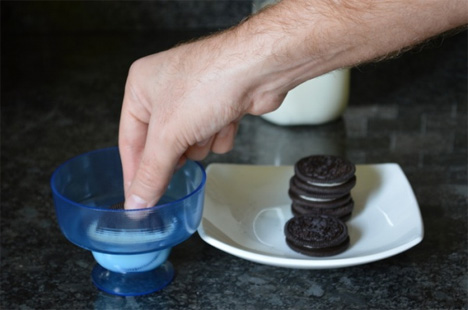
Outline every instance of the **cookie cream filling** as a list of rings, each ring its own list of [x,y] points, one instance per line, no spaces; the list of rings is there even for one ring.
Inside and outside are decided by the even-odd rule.
[[[325,202],[335,200],[333,199],[319,198],[302,195],[299,195],[299,197],[305,200],[316,202]]]
[[[316,183],[308,181],[307,182],[307,183],[314,186],[323,187],[329,187],[338,186],[343,184],[347,182],[345,181],[346,182],[332,183]]]

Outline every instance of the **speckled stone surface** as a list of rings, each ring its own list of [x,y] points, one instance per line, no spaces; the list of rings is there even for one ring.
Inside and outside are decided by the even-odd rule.
[[[302,270],[279,268],[257,264],[227,254],[203,242],[197,234],[173,249],[170,258],[176,269],[176,279],[162,291],[147,296],[122,298],[111,296],[97,290],[91,283],[90,273],[95,261],[90,253],[68,242],[61,233],[56,222],[49,184],[49,179],[54,169],[66,159],[89,150],[116,145],[120,107],[127,70],[133,60],[213,30],[159,31],[137,35],[112,31],[92,34],[75,32],[32,34],[28,31],[14,34],[4,20],[4,5],[2,1],[1,88],[1,247],[0,309],[464,309],[468,308],[467,241],[467,32],[435,42],[423,49],[410,52],[396,59],[353,69],[350,103],[342,119],[322,126],[278,127],[258,117],[248,116],[242,120],[234,150],[227,155],[210,155],[202,164],[215,162],[290,165],[300,158],[315,153],[344,155],[357,164],[395,162],[401,165],[411,184],[419,203],[425,226],[425,238],[419,245],[399,255],[369,264],[341,269],[321,270]]]

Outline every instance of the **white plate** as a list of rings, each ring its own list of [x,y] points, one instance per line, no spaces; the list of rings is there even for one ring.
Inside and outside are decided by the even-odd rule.
[[[349,248],[339,255],[322,258],[309,257],[292,251],[286,244],[283,229],[285,223],[292,216],[288,194],[289,180],[293,173],[293,166],[260,166],[225,164],[210,164],[207,169],[208,178],[207,182],[203,218],[198,231],[202,239],[209,244],[226,252],[244,259],[263,264],[284,267],[310,269],[322,269],[344,267],[372,262],[398,254],[418,244],[423,238],[423,224],[418,205],[410,185],[398,164],[357,165],[356,169],[357,183],[351,194],[355,202],[355,207],[352,218],[347,222],[351,243]]]

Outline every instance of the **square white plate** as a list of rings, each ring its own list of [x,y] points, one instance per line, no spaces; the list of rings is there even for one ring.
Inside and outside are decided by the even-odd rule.
[[[399,164],[356,165],[357,184],[351,192],[355,205],[352,217],[347,223],[351,242],[350,247],[343,253],[333,256],[321,258],[311,257],[294,252],[286,244],[283,230],[286,221],[292,217],[290,206],[291,201],[288,195],[289,180],[294,173],[293,166],[263,166],[224,164],[210,164],[207,169],[207,181],[203,217],[198,232],[202,239],[209,244],[235,256],[258,263],[282,267],[310,269],[322,269],[344,267],[367,263],[386,258],[405,251],[419,243],[423,238],[423,224],[419,208],[410,185]]]

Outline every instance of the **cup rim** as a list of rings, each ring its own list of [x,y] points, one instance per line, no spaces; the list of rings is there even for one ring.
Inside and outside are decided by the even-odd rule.
[[[187,162],[191,162],[197,165],[202,173],[202,178],[200,182],[196,188],[188,194],[176,200],[167,203],[156,205],[152,207],[136,209],[107,209],[99,207],[88,206],[75,201],[68,198],[58,191],[55,185],[55,180],[59,172],[67,165],[71,162],[76,160],[84,156],[100,152],[115,151],[119,152],[117,145],[112,147],[102,148],[89,151],[72,157],[60,164],[54,171],[50,179],[50,184],[53,195],[58,197],[63,200],[69,203],[78,207],[85,208],[102,212],[106,213],[107,212],[128,213],[129,212],[139,212],[143,211],[148,212],[155,210],[164,208],[173,205],[177,204],[200,192],[202,190],[206,183],[207,178],[205,169],[200,162],[187,159]]]

